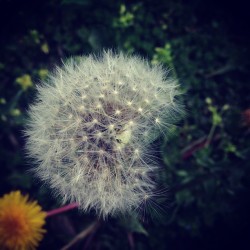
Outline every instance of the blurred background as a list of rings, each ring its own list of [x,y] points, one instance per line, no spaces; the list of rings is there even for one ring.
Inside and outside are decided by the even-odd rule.
[[[49,189],[37,182],[27,170],[33,167],[25,158],[23,131],[28,106],[34,99],[36,83],[46,78],[49,71],[67,57],[99,52],[104,48],[114,48],[129,53],[136,53],[150,60],[152,64],[161,63],[172,70],[170,74],[177,78],[183,91],[187,115],[180,122],[171,137],[167,141],[162,137],[157,145],[161,151],[162,170],[160,177],[162,189],[167,189],[164,203],[155,201],[151,204],[153,212],[146,220],[131,218],[113,218],[101,223],[100,227],[70,249],[155,249],[162,250],[193,249],[249,249],[250,243],[250,116],[250,46],[250,23],[248,9],[244,1],[182,0],[157,1],[89,0],[58,0],[36,1],[0,0],[0,7],[0,197],[13,190],[20,190],[38,202],[47,211],[60,206],[60,202],[53,198]],[[47,218],[46,226],[47,232],[38,249],[59,249],[95,220],[94,214],[82,214],[75,209],[66,213]]]

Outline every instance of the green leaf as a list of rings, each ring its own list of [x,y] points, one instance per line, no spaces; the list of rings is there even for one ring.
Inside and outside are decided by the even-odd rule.
[[[123,218],[120,220],[120,224],[125,228],[126,228],[126,230],[130,232],[134,232],[146,235],[147,237],[148,235],[148,233],[143,226],[139,220],[135,216],[131,216],[127,218]]]

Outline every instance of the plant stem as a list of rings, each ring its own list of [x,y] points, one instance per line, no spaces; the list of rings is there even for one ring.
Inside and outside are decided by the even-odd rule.
[[[78,204],[77,203],[73,203],[62,207],[51,210],[47,212],[47,216],[46,217],[54,216],[55,215],[71,210],[78,207]]]
[[[96,230],[99,227],[100,223],[98,220],[96,221],[90,225],[85,229],[74,237],[69,243],[62,248],[60,249],[63,250],[67,250],[71,248],[72,246],[78,242],[83,239],[92,232]]]

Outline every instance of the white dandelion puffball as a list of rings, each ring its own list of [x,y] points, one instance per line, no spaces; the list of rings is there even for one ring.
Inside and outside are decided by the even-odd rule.
[[[150,155],[150,143],[158,137],[160,131],[167,131],[180,109],[175,97],[179,94],[176,81],[166,77],[166,71],[160,66],[150,66],[148,62],[136,56],[128,56],[122,53],[114,53],[108,50],[97,57],[89,55],[70,59],[62,67],[58,67],[49,77],[47,81],[39,85],[36,100],[29,110],[29,122],[25,132],[27,136],[27,149],[29,156],[36,160],[35,174],[43,181],[48,184],[55,194],[62,197],[63,202],[77,202],[83,211],[94,210],[98,216],[104,217],[111,215],[133,211],[138,209],[154,190],[155,186],[155,174],[157,170],[157,165]]]

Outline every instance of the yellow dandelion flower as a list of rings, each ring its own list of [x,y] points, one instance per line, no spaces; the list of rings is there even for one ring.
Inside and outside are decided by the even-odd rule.
[[[46,213],[42,211],[42,208],[38,205],[36,201],[28,201],[28,195],[25,196],[21,195],[20,191],[15,191],[10,193],[3,196],[0,200],[0,249],[13,250],[32,250],[36,248],[43,237],[43,233],[46,231],[41,227],[45,224]]]

